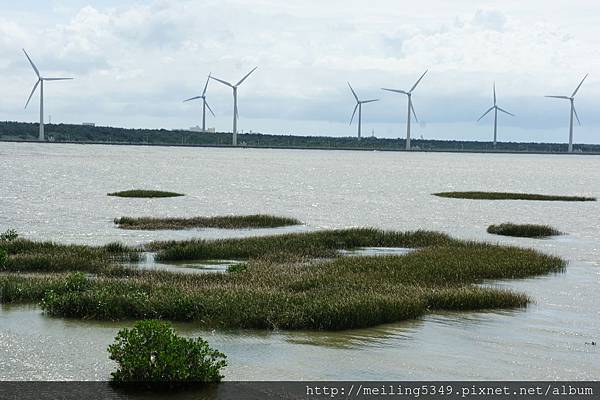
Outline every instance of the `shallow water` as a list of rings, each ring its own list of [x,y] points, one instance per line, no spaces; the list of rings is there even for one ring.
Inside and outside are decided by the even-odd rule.
[[[177,329],[188,335],[200,335],[229,356],[228,379],[597,379],[600,374],[600,347],[586,344],[600,339],[600,210],[599,202],[473,201],[432,197],[433,192],[456,190],[518,191],[551,194],[600,196],[600,156],[585,156],[358,152],[61,145],[0,143],[1,190],[0,195],[0,231],[12,227],[28,238],[95,244],[118,240],[132,244],[165,239],[234,237],[352,226],[373,226],[388,229],[427,229],[443,231],[460,238],[483,240],[532,247],[570,260],[566,273],[524,280],[492,282],[497,286],[520,290],[536,301],[525,310],[437,314],[413,321],[367,329],[338,332],[205,331],[192,324],[177,324]],[[120,327],[129,325],[49,318],[34,306],[0,306],[0,379],[106,379],[113,366],[105,350]],[[129,231],[117,229],[111,220],[121,216],[184,216],[265,213],[300,218],[305,226],[262,230]],[[488,224],[504,222],[549,224],[569,235],[543,240],[502,237],[485,233]],[[127,199],[105,196],[109,192],[136,187],[184,192],[186,197],[163,199]]]
[[[199,273],[222,273],[227,272],[229,267],[243,263],[243,261],[235,260],[213,260],[191,261],[163,262],[154,260],[156,253],[152,252],[143,252],[139,262],[129,262],[125,264],[129,266],[138,269],[164,271],[180,273],[188,273],[192,274]]]

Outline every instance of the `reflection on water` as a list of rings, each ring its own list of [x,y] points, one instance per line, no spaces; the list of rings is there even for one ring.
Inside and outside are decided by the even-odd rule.
[[[196,274],[199,273],[223,273],[227,272],[230,266],[239,265],[244,263],[244,261],[234,260],[213,260],[191,261],[161,262],[155,259],[156,253],[152,252],[144,252],[140,261],[138,262],[129,262],[125,264],[131,267],[146,270],[166,271],[170,272]]]
[[[391,255],[403,255],[407,254],[412,251],[416,250],[412,248],[385,247],[362,247],[358,248],[349,250],[340,250],[339,254],[346,256],[368,256]]]
[[[600,195],[600,157],[491,154],[450,154],[179,148],[22,144],[0,143],[3,189],[0,193],[0,231],[12,226],[29,238],[85,243],[120,241],[133,244],[166,239],[235,237],[353,226],[365,226],[401,230],[427,229],[443,231],[457,237],[530,247],[566,258],[571,262],[564,273],[529,279],[494,281],[486,284],[527,293],[535,302],[525,309],[471,313],[435,313],[418,320],[344,332],[211,331],[194,324],[176,324],[176,330],[188,336],[201,336],[229,356],[226,379],[517,379],[597,379],[600,374],[600,346],[585,344],[600,341],[600,203],[477,201],[437,198],[430,193],[454,190],[484,190],[596,196]],[[131,322],[112,323],[49,318],[34,306],[0,306],[0,379],[67,379],[106,380],[114,366],[105,352],[118,330]],[[306,226],[264,230],[126,231],[115,228],[112,219],[121,216],[178,216],[248,214],[265,213],[300,218]],[[569,235],[543,240],[491,236],[485,232],[488,225],[505,222],[549,224]],[[125,199],[109,197],[105,193],[133,187],[146,187],[186,193],[185,197],[166,199]],[[184,266],[168,264],[159,268],[195,269]]]

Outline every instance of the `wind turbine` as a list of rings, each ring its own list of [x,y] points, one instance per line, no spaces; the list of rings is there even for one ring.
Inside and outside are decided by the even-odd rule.
[[[361,133],[362,113],[362,104],[378,101],[380,99],[362,100],[364,101],[359,100],[359,99],[356,93],[348,81],[348,85],[356,101],[356,105],[353,112],[350,122],[350,126],[351,125],[354,117],[357,110],[358,108],[358,138],[360,141],[361,137]]]
[[[407,127],[406,150],[410,150],[411,146],[410,127],[411,129],[411,112],[414,117],[416,122],[419,122],[414,109],[412,102],[412,93],[425,75],[428,71],[427,69],[415,83],[409,91],[403,91],[405,90],[382,88],[383,90],[407,95],[408,99],[408,104]]]
[[[498,111],[500,111],[511,116],[515,115],[497,106],[497,99],[496,94],[495,83],[494,82],[493,89],[493,106],[488,109],[477,121],[478,122],[486,116],[490,111],[494,110],[494,134],[493,145],[495,148],[497,141],[497,127],[498,115]]]
[[[209,76],[209,79],[213,79],[223,84],[232,88],[233,92],[234,107],[233,114],[233,138],[232,142],[233,146],[237,146],[237,118],[239,117],[238,113],[237,100],[237,92],[238,86],[242,84],[244,80],[245,80],[258,68],[256,67],[248,73],[239,81],[234,85],[226,81],[216,78],[212,76]]]
[[[202,131],[206,133],[205,117],[206,119],[206,111],[207,107],[208,109],[213,116],[214,118],[215,114],[214,113],[208,104],[206,100],[206,93],[208,84],[211,77],[210,73],[207,78],[206,83],[203,90],[202,95],[193,97],[185,100],[183,101],[186,102],[193,100],[200,99],[204,100],[203,101],[202,122]]]
[[[564,99],[570,100],[570,126],[569,137],[568,152],[573,152],[573,116],[575,116],[580,126],[582,125],[576,111],[574,104],[574,98],[578,91],[589,74],[586,74],[574,91],[570,96],[546,96],[544,97]]]
[[[46,78],[41,76],[38,69],[24,49],[22,49],[38,78],[38,80],[35,84],[25,106],[26,109],[39,84],[40,88],[40,113],[39,136],[39,141],[45,141],[44,132],[44,81],[72,80],[74,78]]]

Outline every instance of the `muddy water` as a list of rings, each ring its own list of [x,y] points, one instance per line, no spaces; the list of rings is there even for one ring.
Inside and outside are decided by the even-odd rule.
[[[597,379],[600,374],[600,346],[588,344],[600,341],[600,207],[598,202],[579,203],[503,201],[473,201],[436,198],[430,193],[451,190],[488,190],[600,196],[600,156],[578,156],[449,154],[180,148],[18,144],[0,143],[1,190],[0,195],[0,231],[12,227],[28,238],[95,244],[118,240],[134,245],[157,239],[234,237],[282,232],[354,226],[373,226],[388,229],[432,229],[446,232],[458,237],[526,246],[562,256],[571,262],[565,273],[525,280],[494,282],[490,284],[527,292],[536,302],[524,310],[429,315],[419,320],[367,329],[330,333],[317,332],[207,331],[191,324],[176,324],[178,330],[186,335],[203,337],[229,356],[227,379]],[[120,327],[129,325],[48,318],[35,306],[0,306],[0,379],[106,379],[113,367],[105,350]],[[251,214],[260,212],[300,218],[306,225],[291,228],[262,230],[127,231],[114,228],[113,218],[123,216],[173,216]],[[486,234],[488,224],[503,222],[550,224],[568,235],[546,240],[507,238]],[[186,197],[167,199],[125,199],[109,197],[105,193],[136,187],[184,192]]]

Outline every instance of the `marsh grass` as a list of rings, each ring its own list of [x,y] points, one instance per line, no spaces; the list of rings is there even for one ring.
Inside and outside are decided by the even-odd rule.
[[[525,294],[477,286],[488,279],[513,279],[559,272],[565,268],[564,260],[529,249],[455,240],[444,234],[424,231],[406,232],[388,232],[365,228],[324,231],[238,239],[152,243],[167,259],[245,259],[245,263],[224,274],[187,274],[124,268],[119,262],[140,253],[123,245],[113,244],[99,247],[68,245],[19,239],[5,245],[9,267],[0,272],[0,302],[39,302],[48,314],[56,316],[108,320],[153,318],[180,321],[197,321],[206,326],[232,328],[335,330],[364,327],[415,318],[437,310],[477,310],[523,307],[530,301]],[[339,248],[378,247],[409,247],[418,249],[405,255],[343,257],[338,255]]]
[[[155,259],[165,261],[219,259],[239,259],[262,258],[285,260],[303,258],[319,258],[336,256],[339,250],[348,250],[361,247],[402,247],[415,248],[439,245],[459,244],[459,242],[442,233],[426,231],[400,232],[391,232],[368,228],[353,228],[351,229],[329,230],[232,239],[212,240],[206,240],[196,239],[184,241],[153,242],[148,245],[149,249],[158,251]]]
[[[507,236],[523,237],[540,238],[544,238],[563,234],[558,230],[548,225],[526,224],[520,224],[504,223],[497,225],[490,225],[487,229],[488,233]]]
[[[298,225],[302,224],[298,219],[291,218],[257,214],[258,215],[236,216],[196,217],[188,218],[164,218],[142,217],[138,218],[128,217],[115,218],[114,222],[120,229],[149,230],[208,228],[235,229],[258,228],[273,228],[287,226]]]
[[[596,197],[569,196],[520,193],[500,192],[491,192],[469,191],[467,192],[444,192],[434,193],[433,195],[440,197],[465,199],[488,200],[526,200],[549,201],[596,201]]]
[[[333,330],[364,327],[410,319],[438,310],[476,310],[523,307],[530,301],[525,294],[476,286],[488,279],[513,279],[558,272],[566,268],[563,260],[531,250],[514,247],[454,240],[443,234],[431,232],[387,232],[371,229],[350,229],[254,238],[209,241],[161,242],[153,244],[164,251],[186,247],[188,252],[173,252],[174,257],[212,254],[209,258],[230,258],[235,254],[248,260],[241,269],[224,274],[185,274],[156,271],[131,270],[125,274],[110,274],[98,269],[93,276],[60,273],[48,274],[43,273],[29,274],[0,273],[0,292],[4,294],[2,301],[40,301],[47,314],[57,316],[109,320],[148,318],[199,322],[206,326],[232,328]],[[416,251],[403,255],[342,257],[336,255],[338,249],[378,245],[388,247],[418,247]]]
[[[25,239],[17,239],[1,245],[8,255],[7,259],[0,271],[21,272],[56,272],[83,271],[91,273],[100,273],[108,275],[123,275],[128,273],[128,269],[120,263],[125,262],[132,262],[139,261],[141,257],[140,250],[131,248],[119,243],[112,243],[102,246],[67,245],[50,242],[37,242]]]
[[[134,198],[156,198],[175,197],[184,196],[184,194],[177,193],[173,192],[153,190],[147,190],[133,189],[135,190],[130,190],[108,193],[108,196],[112,196]]]

